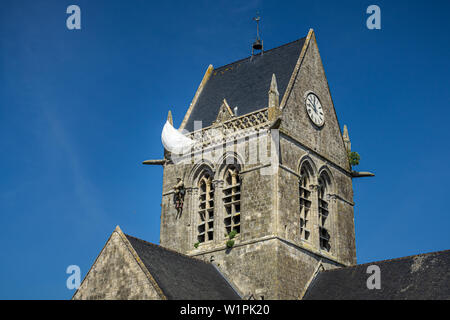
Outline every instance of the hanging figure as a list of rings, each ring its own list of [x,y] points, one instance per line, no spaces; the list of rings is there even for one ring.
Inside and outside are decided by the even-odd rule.
[[[173,200],[175,207],[177,211],[177,215],[176,218],[178,218],[181,216],[183,207],[185,192],[184,183],[182,179],[181,178],[177,178],[177,184],[173,187],[174,191],[174,195]]]

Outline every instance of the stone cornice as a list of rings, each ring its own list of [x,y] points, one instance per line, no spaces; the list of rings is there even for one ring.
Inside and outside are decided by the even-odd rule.
[[[268,236],[264,236],[260,238],[244,241],[234,244],[233,248],[241,247],[246,245],[273,240],[278,240],[282,242],[293,246],[301,250],[306,251],[319,257],[332,262],[338,264],[342,266],[350,266],[350,264],[346,264],[340,261],[335,257],[322,251],[316,249],[311,246],[306,247],[295,243],[291,241],[275,235]],[[225,245],[210,249],[200,252],[195,252],[193,251],[185,253],[189,256],[195,257],[220,251],[227,250],[225,243],[223,244]]]

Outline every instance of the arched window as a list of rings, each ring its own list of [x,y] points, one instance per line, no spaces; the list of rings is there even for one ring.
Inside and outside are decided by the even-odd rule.
[[[198,211],[199,215],[198,236],[198,242],[201,243],[206,241],[210,241],[214,239],[214,187],[212,181],[212,174],[209,172],[205,172],[201,177],[199,181],[199,207]]]
[[[240,200],[241,182],[239,176],[239,170],[236,165],[232,165],[227,168],[225,172],[223,194],[223,200],[225,212],[224,215],[224,222],[227,235],[233,230],[239,234],[241,230],[240,227]]]
[[[310,221],[311,197],[311,193],[309,189],[310,179],[309,175],[306,169],[302,168],[301,170],[299,184],[299,192],[300,214],[300,235],[302,240],[309,240],[310,234]]]
[[[319,212],[319,230],[320,248],[329,252],[331,248],[330,240],[329,225],[330,221],[329,214],[329,204],[327,200],[328,191],[330,183],[330,180],[326,173],[323,173],[320,177],[318,181],[319,187],[318,192],[318,196],[319,204],[318,202]]]

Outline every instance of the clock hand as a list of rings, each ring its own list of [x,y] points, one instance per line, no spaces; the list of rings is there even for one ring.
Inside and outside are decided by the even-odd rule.
[[[314,109],[316,112],[317,114],[317,99],[314,95],[313,97],[313,102],[314,102],[313,106],[314,104]]]

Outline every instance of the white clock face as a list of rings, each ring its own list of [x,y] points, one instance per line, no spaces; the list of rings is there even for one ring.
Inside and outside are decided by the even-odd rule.
[[[307,96],[306,101],[306,109],[309,116],[311,120],[315,125],[320,127],[323,126],[324,122],[324,114],[322,106],[317,96],[313,93],[309,93]]]

